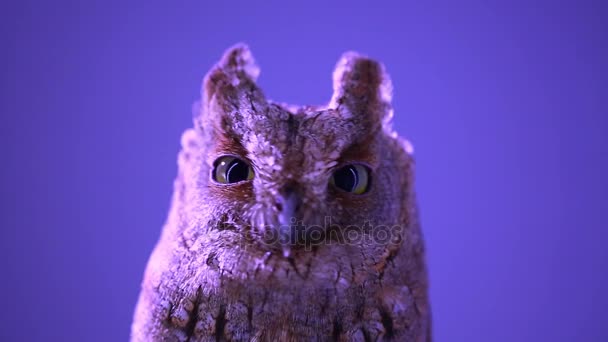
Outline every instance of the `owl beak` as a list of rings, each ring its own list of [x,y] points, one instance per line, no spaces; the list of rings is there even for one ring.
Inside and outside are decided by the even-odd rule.
[[[300,199],[295,191],[290,190],[285,192],[281,195],[277,197],[276,203],[278,211],[278,221],[281,226],[293,224],[295,223],[295,216],[296,212],[299,208],[300,204]]]
[[[279,224],[278,227],[278,231],[283,250],[285,256],[288,257],[290,249],[289,245],[297,243],[297,230],[298,224],[296,215],[300,208],[301,204],[301,196],[295,191],[293,187],[286,187],[276,199],[276,207],[278,211],[277,220]]]

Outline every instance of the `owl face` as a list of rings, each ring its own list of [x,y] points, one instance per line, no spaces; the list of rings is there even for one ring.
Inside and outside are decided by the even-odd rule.
[[[328,106],[295,107],[269,102],[255,83],[258,70],[248,49],[242,45],[227,52],[220,62],[205,78],[202,105],[195,115],[195,129],[187,131],[182,142],[183,150],[180,159],[180,173],[184,180],[184,194],[195,207],[183,212],[190,213],[189,222],[194,222],[188,229],[205,229],[231,232],[233,238],[256,243],[261,249],[280,250],[286,255],[302,248],[312,248],[343,241],[348,238],[384,229],[392,231],[408,217],[401,204],[409,195],[411,159],[391,130],[390,81],[379,63],[354,54],[345,54],[339,62],[333,75],[334,93]]]

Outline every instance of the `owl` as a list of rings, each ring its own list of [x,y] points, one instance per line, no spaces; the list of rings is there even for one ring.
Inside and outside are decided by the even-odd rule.
[[[242,44],[230,48],[204,79],[201,100],[195,105],[193,127],[183,132],[171,207],[159,240],[150,257],[144,276],[131,330],[132,341],[431,341],[431,319],[424,243],[418,219],[414,188],[412,147],[392,130],[392,84],[381,63],[354,52],[344,53],[333,71],[333,94],[328,104],[321,106],[293,106],[270,101],[256,84],[259,69],[248,47]]]

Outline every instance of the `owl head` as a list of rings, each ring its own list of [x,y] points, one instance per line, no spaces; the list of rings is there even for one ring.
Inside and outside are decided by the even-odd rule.
[[[179,160],[179,175],[175,185],[175,199],[178,209],[171,214],[179,223],[181,237],[194,242],[202,234],[225,246],[246,244],[265,252],[277,251],[288,257],[305,251],[375,234],[379,238],[392,239],[405,235],[414,212],[412,184],[412,161],[410,144],[396,136],[391,127],[392,109],[392,84],[382,65],[375,61],[353,52],[345,53],[338,62],[333,73],[333,95],[326,106],[291,106],[270,101],[255,83],[260,71],[246,45],[237,45],[227,51],[220,61],[205,77],[202,89],[202,99],[194,108],[194,127],[184,132]]]

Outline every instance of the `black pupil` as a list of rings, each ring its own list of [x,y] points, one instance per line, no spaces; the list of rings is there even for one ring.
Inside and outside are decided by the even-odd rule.
[[[358,181],[358,176],[355,168],[351,166],[348,166],[343,168],[336,171],[334,175],[334,181],[336,186],[346,191],[351,192],[356,188]]]
[[[247,164],[237,159],[231,162],[226,173],[226,179],[228,183],[233,183],[245,180],[248,178],[249,168]]]

